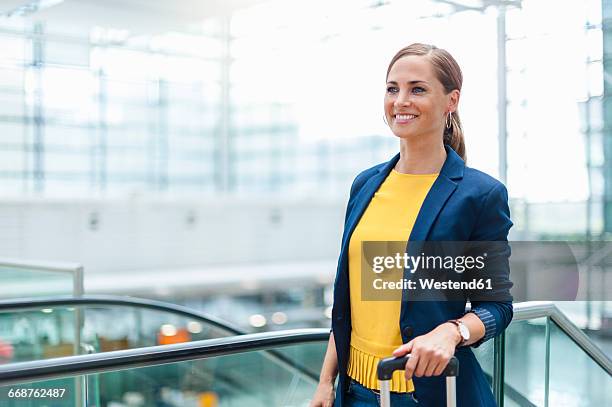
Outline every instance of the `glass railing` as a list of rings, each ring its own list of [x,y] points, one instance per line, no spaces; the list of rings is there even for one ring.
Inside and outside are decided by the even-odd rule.
[[[498,399],[499,406],[599,406],[612,405],[612,397],[609,390],[612,386],[612,362],[603,352],[552,303],[534,303],[515,304],[515,312],[514,319],[503,335],[495,339],[494,350],[493,383]],[[495,379],[501,379],[504,384],[502,389],[496,389]]]
[[[44,262],[26,261],[4,258],[0,258],[0,300],[28,297],[32,297],[66,295],[79,296],[83,294],[83,268],[80,264],[72,263]]]
[[[83,268],[80,264],[74,263],[43,262],[16,260],[17,259],[0,258],[0,301],[17,298],[68,295],[79,298],[83,293]],[[13,325],[0,317],[0,363],[5,363],[15,360],[23,360],[22,355],[32,353],[37,357],[43,353],[37,350],[26,350],[20,345],[21,341],[13,341],[15,330],[27,331],[28,321],[23,324]],[[63,344],[64,351],[59,354],[78,354],[80,350],[81,336],[81,329],[72,329],[70,339]],[[82,325],[82,316],[79,310],[75,310],[66,321],[67,326],[75,327]]]
[[[508,381],[506,376],[506,381],[503,386],[498,382],[504,378],[500,374],[500,368],[499,364],[503,363],[502,354],[499,350],[495,349],[499,347],[499,340],[493,340],[483,343],[479,348],[474,348],[474,352],[482,368],[489,383],[493,387],[500,387],[500,391],[503,391],[503,396],[500,394],[497,398],[505,398],[506,402],[506,406],[514,406],[529,407],[534,406],[525,395],[524,388],[518,386],[515,380]],[[507,330],[516,329],[523,321],[518,321],[512,323]],[[518,371],[512,370],[512,372],[524,373],[525,369]],[[528,370],[531,366],[525,365]],[[539,381],[544,376],[540,376]],[[505,369],[509,369],[507,365]]]
[[[548,383],[546,396],[547,404],[552,406],[573,405],[580,405],[601,406],[612,405],[612,376],[603,368],[582,351],[561,329],[555,322],[549,320],[549,337],[548,341],[549,364]]]
[[[308,329],[244,335],[186,343],[53,359],[0,366],[0,399],[8,406],[42,406],[42,400],[52,400],[54,406],[72,406],[80,396],[79,405],[96,406],[125,406],[129,405],[160,406],[306,406],[316,387],[319,376],[307,373],[305,365],[322,365],[330,331],[323,329]],[[37,400],[31,395],[36,389],[45,395]],[[285,357],[278,359],[275,355],[280,349]],[[84,391],[79,392],[76,387],[78,382]]]
[[[13,349],[9,354],[0,357],[1,362],[17,362],[80,354],[127,349],[224,337],[244,333],[243,331],[211,316],[178,305],[149,300],[109,296],[86,296],[77,298],[35,298],[5,301],[0,301],[0,341]],[[75,338],[79,338],[79,346],[75,346]]]
[[[507,388],[504,388],[505,406],[530,405],[544,406],[544,389],[546,370],[546,352],[544,326],[547,317],[528,320],[521,320],[512,322],[505,332],[505,363],[504,376],[505,386],[510,386],[526,400],[522,405],[511,399]]]
[[[0,400],[5,400],[3,394],[11,389],[53,387],[65,388],[84,405],[108,406],[115,405],[164,405],[168,406],[211,405],[228,406],[237,405],[305,405],[314,390],[329,336],[329,330],[302,330],[243,335],[174,344],[12,364],[0,366],[0,385],[8,385],[0,389]],[[607,356],[551,303],[524,303],[515,305],[515,318],[504,334],[476,349],[476,354],[493,387],[499,406],[610,406],[609,390],[612,386],[612,364]]]

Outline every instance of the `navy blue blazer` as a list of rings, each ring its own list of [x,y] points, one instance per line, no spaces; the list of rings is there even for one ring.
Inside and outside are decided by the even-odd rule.
[[[439,175],[425,198],[409,237],[409,241],[507,241],[508,232],[513,224],[510,219],[507,191],[502,183],[484,173],[466,166],[464,162],[449,146],[445,146],[447,156]],[[342,406],[350,378],[346,375],[351,334],[351,322],[348,271],[348,248],[350,237],[373,196],[398,161],[399,153],[389,161],[375,166],[360,173],[353,182],[347,207],[341,248],[334,285],[334,301],[332,313],[332,325],[338,360],[339,382],[336,394],[336,406]],[[412,301],[402,300],[399,326],[404,344],[416,336],[428,333],[440,324],[465,315],[466,301]],[[490,386],[470,347],[458,347],[455,354],[461,363],[457,380],[457,405],[461,407],[496,406]],[[490,301],[471,301],[472,311],[481,318],[485,326],[485,337],[473,346],[477,346],[502,332],[513,319],[512,301],[501,301],[491,297]],[[440,407],[446,405],[445,390],[445,379],[440,377],[414,377],[415,393],[421,407]],[[511,298],[509,292],[510,288],[508,259],[511,252],[506,244],[507,251],[496,253],[506,260],[501,275],[497,274],[494,287],[497,293],[503,292],[507,295],[498,298]]]

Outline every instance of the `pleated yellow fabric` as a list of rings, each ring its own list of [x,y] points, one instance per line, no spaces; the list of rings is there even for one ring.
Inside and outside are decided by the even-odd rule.
[[[399,322],[401,301],[363,301],[361,297],[361,242],[366,241],[407,241],[419,211],[426,196],[439,174],[405,174],[392,170],[373,197],[352,234],[349,244],[349,274],[352,329],[348,368],[348,375],[367,388],[379,390],[379,386],[376,376],[376,368],[380,359],[391,356],[393,351],[402,344]],[[391,392],[411,392],[415,389],[412,381],[406,381],[403,371],[395,371],[391,381]]]

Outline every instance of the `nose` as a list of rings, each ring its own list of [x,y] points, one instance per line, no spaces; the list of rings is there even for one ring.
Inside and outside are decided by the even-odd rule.
[[[409,106],[411,103],[410,97],[409,93],[400,91],[394,103],[394,104],[396,108],[400,107]]]

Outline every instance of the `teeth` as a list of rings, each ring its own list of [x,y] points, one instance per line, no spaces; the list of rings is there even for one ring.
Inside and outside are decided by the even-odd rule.
[[[396,115],[396,119],[401,120],[408,120],[412,119],[416,117],[415,115]]]

